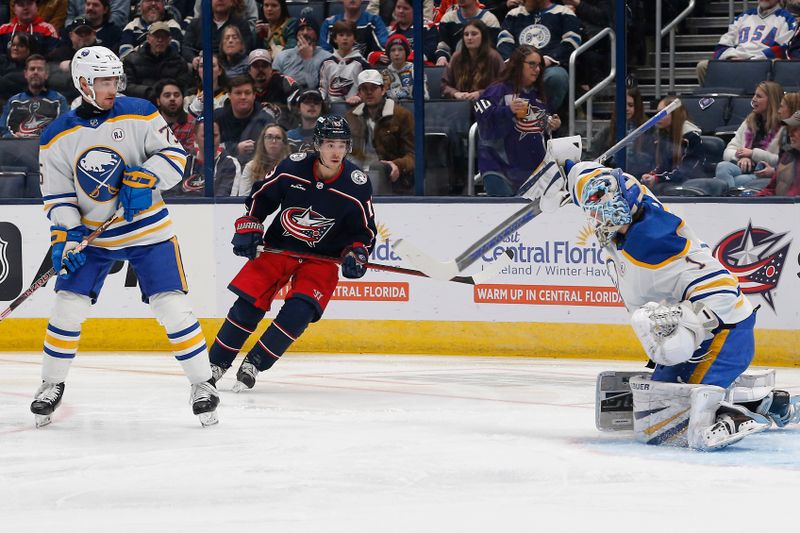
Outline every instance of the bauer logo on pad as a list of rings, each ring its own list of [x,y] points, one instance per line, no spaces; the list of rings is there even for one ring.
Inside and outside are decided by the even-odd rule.
[[[20,294],[22,287],[22,239],[20,230],[13,224],[9,222],[0,222],[0,301],[9,301],[13,300]]]

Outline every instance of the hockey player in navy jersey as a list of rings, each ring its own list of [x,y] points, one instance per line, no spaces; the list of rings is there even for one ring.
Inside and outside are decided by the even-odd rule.
[[[349,123],[339,115],[327,115],[317,119],[313,140],[316,153],[293,153],[261,181],[255,184],[246,203],[246,214],[236,220],[232,243],[234,254],[250,259],[228,286],[238,296],[209,351],[215,383],[228,370],[247,339],[270,308],[277,291],[291,281],[291,287],[278,314],[241,363],[233,390],[237,392],[254,386],[257,374],[270,368],[311,323],[320,319],[338,283],[338,265],[331,261],[295,258],[273,253],[259,253],[259,247],[317,254],[342,259],[341,270],[345,278],[361,278],[364,274],[376,233],[369,178],[363,171],[346,159],[352,144]],[[266,217],[278,210],[265,235],[263,223]]]
[[[648,356],[656,365],[653,375],[630,377],[630,387],[633,393],[633,427],[637,440],[651,444],[676,444],[707,450],[721,448],[738,441],[750,434],[767,429],[773,422],[778,426],[800,421],[800,400],[774,388],[774,372],[745,373],[754,356],[754,337],[755,311],[741,291],[737,278],[718,261],[682,218],[668,211],[651,192],[631,175],[591,162],[572,163],[580,157],[580,137],[551,140],[547,149],[567,173],[568,189],[561,192],[559,198],[543,198],[540,204],[544,210],[550,210],[571,200],[584,211],[604,253],[609,273],[631,315],[631,323]]]
[[[106,277],[115,261],[127,260],[136,272],[143,298],[166,331],[174,353],[191,384],[190,401],[203,426],[217,423],[216,408],[219,398],[213,383],[205,340],[199,324],[188,304],[186,293],[188,289],[170,216],[159,191],[168,189],[181,180],[187,155],[153,104],[142,99],[116,96],[118,91],[124,90],[123,66],[117,56],[107,48],[95,46],[78,50],[71,63],[73,83],[82,96],[82,103],[78,108],[61,116],[47,127],[40,139],[41,186],[45,210],[51,222],[52,263],[59,275],[55,286],[56,300],[45,338],[42,371],[42,383],[31,406],[39,425],[47,424],[63,396],[66,376],[77,351],[82,324],[99,295]],[[119,204],[123,218],[113,224],[82,251],[73,251],[89,232],[114,216]]]

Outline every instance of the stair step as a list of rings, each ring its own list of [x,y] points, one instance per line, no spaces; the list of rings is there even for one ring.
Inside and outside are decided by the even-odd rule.
[[[635,74],[640,83],[644,81],[650,81],[655,80],[656,69],[653,67],[639,67],[635,69]],[[694,66],[690,67],[677,67],[674,69],[675,80],[686,79],[692,80],[696,79],[696,70]],[[661,72],[662,82],[666,79],[668,81],[669,75],[668,68],[664,67]]]
[[[701,48],[706,48],[712,51],[717,44],[718,44],[720,36],[708,34],[702,34],[690,35],[676,35],[676,48],[686,48],[691,47],[696,49]]]
[[[722,15],[727,16],[729,12],[729,6],[727,1],[723,1],[719,2],[709,2],[706,8],[705,13],[708,15]],[[736,1],[733,8],[734,16],[744,11],[745,10],[744,1]],[[749,1],[747,7],[748,9],[756,6],[756,2]]]
[[[699,88],[699,83],[681,83],[683,84],[676,83],[672,92],[669,88],[668,80],[662,80],[662,87],[661,91],[662,97],[670,93],[671,92],[677,94],[683,94],[690,93]],[[654,97],[656,93],[654,85],[641,84],[638,86],[643,97]]]
[[[714,17],[694,17],[688,18],[685,22],[687,28],[692,29],[720,29],[720,35],[726,32],[729,24],[728,16],[716,16]]]
[[[695,64],[701,60],[707,60],[712,58],[712,54],[708,51],[675,51],[675,60],[676,64]],[[662,65],[668,65],[669,57],[668,51],[662,51]],[[655,63],[655,53],[649,53],[652,64]]]

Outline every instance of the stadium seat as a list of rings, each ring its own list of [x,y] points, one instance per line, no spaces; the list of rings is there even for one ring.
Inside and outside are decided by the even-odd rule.
[[[781,85],[786,92],[791,92],[800,91],[800,61],[777,60],[773,63],[772,70],[773,80]]]
[[[450,190],[451,174],[453,167],[453,160],[449,137],[444,133],[436,133],[425,133],[425,180],[424,195],[447,195]]]
[[[441,91],[441,79],[445,69],[445,67],[439,66],[431,66],[424,69],[428,84],[430,99],[438,99],[442,98]]]
[[[689,116],[689,120],[698,126],[704,134],[714,133],[717,129],[726,125],[727,121],[727,115],[729,111],[730,97],[726,96],[681,96],[680,99]]]
[[[25,198],[41,198],[40,175],[39,171],[33,172],[29,171],[26,173],[25,186]]]
[[[721,127],[716,130],[717,133],[734,133],[752,110],[751,102],[752,98],[748,96],[736,96],[731,98],[729,116],[725,126]]]
[[[23,198],[25,195],[25,181],[27,169],[23,167],[0,166],[0,198]]]
[[[706,158],[704,166],[704,170],[708,176],[714,176],[717,163],[721,162],[726,144],[721,138],[711,135],[703,135],[701,138],[701,144],[705,154],[706,154]]]
[[[769,79],[771,61],[765,60],[734,61],[730,60],[710,60],[703,86],[697,90],[695,94],[723,93],[734,94],[753,94],[758,83]]]

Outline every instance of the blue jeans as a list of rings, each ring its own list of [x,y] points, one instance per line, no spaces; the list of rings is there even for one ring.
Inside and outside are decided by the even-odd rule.
[[[488,172],[483,175],[484,188],[488,196],[508,197],[514,195],[515,191],[505,177],[496,173]]]
[[[555,112],[560,107],[568,92],[569,75],[566,69],[557,65],[553,65],[544,69],[543,79],[543,83],[547,99],[548,107]]]
[[[728,161],[723,161],[717,164],[715,175],[717,179],[721,180],[730,188],[732,188],[746,185],[757,177],[753,174],[744,174],[741,169],[736,163]]]

